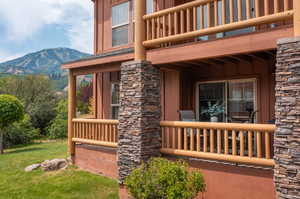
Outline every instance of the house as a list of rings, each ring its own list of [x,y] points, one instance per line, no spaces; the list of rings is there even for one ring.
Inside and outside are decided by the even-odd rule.
[[[134,167],[150,157],[160,155],[172,159],[183,158],[190,162],[191,167],[200,168],[204,174],[207,185],[207,191],[203,198],[244,199],[288,198],[299,197],[300,189],[299,167],[300,153],[299,97],[300,77],[298,70],[300,59],[300,0],[294,0],[94,0],[95,11],[94,42],[94,56],[73,62],[63,64],[61,68],[69,70],[69,150],[76,164],[85,169],[123,180]],[[91,98],[92,109],[88,116],[80,117],[76,105],[76,79],[83,75],[92,75]]]

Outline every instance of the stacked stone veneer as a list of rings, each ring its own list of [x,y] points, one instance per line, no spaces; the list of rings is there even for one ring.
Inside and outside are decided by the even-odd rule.
[[[274,178],[276,186],[277,197],[283,199],[292,199],[300,198],[300,38],[292,38],[290,39],[282,39],[278,41],[276,72],[276,123],[277,129],[275,133],[274,148],[275,146],[275,169]]]
[[[120,101],[119,120],[119,125],[118,130],[119,135],[118,144],[118,169],[120,182],[122,183],[124,179],[136,166],[149,159],[150,157],[159,155],[160,143],[160,71],[151,65],[151,63],[143,61],[133,61],[131,62],[123,63],[121,67]]]

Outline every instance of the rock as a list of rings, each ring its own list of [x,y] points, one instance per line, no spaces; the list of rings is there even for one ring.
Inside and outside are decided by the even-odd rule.
[[[72,157],[69,157],[65,160],[67,161],[69,165],[73,165],[73,162]]]
[[[25,172],[30,172],[37,169],[42,165],[40,164],[34,164],[29,166],[28,165],[25,169],[24,168]]]
[[[42,169],[45,171],[53,171],[57,170],[66,169],[68,166],[68,161],[65,159],[54,159],[52,160],[45,160],[41,165]]]

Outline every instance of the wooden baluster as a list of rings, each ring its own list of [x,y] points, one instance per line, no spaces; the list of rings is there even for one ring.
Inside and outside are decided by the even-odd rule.
[[[194,135],[195,137],[194,130],[196,129],[192,129],[191,127],[190,132],[190,150],[193,151],[194,151]]]
[[[211,27],[211,12],[210,3],[208,3],[206,4],[207,12],[207,27]]]
[[[77,129],[76,122],[72,122],[73,128],[73,138],[76,138],[77,136]]]
[[[228,147],[229,149],[228,140],[228,130],[225,130],[224,135],[224,154],[227,155],[228,153]]]
[[[188,150],[188,145],[187,132],[187,128],[184,128],[184,150]]]
[[[251,3],[250,5],[250,0],[246,0],[246,18],[249,19],[251,18],[251,5],[250,7]]]
[[[108,126],[108,130],[109,134],[107,135],[109,135],[108,140],[110,142],[112,142],[112,127],[111,129],[112,125],[110,123]]]
[[[252,138],[253,136],[251,131],[248,131],[248,155],[249,157],[253,157],[253,153]]]
[[[166,15],[164,15],[163,18],[163,37],[166,37]]]
[[[196,140],[197,144],[197,150],[199,153],[200,149],[200,129],[197,129],[197,142]]]
[[[180,32],[181,34],[184,33],[184,10],[180,10]]]
[[[177,128],[178,140],[178,149],[181,150],[182,148],[182,141],[181,132],[181,128]]]
[[[191,18],[191,13],[189,8],[187,8],[187,13],[186,11],[187,15],[187,30],[186,28],[187,32],[190,32],[191,28],[191,20],[190,22]]]
[[[99,138],[99,127],[98,122],[95,126],[96,135],[96,139],[98,142]]]
[[[159,38],[161,37],[160,30],[160,18],[158,15],[157,20],[156,33],[156,37]]]
[[[172,148],[175,149],[176,149],[176,129],[174,126],[172,129]]]
[[[193,29],[194,31],[197,30],[197,11],[196,13],[197,7],[193,7]]]
[[[171,18],[171,13],[169,13],[168,16],[168,36],[171,36],[172,32]]]
[[[284,0],[284,11],[287,11],[289,8],[289,0]]]
[[[178,13],[176,12],[174,12],[174,19],[175,17],[174,24],[174,29],[175,27],[174,33],[175,35],[178,34]]]
[[[94,124],[92,122],[90,125],[91,137],[91,139],[94,140]]]
[[[167,148],[170,148],[170,127],[167,127],[166,130],[166,140]]]
[[[157,38],[155,36],[155,20],[153,17],[151,20],[151,29],[152,33],[151,34],[151,38],[153,39]]]
[[[226,4],[225,0],[222,0],[222,24],[225,25],[226,23]]]
[[[255,16],[256,18],[260,16],[260,5],[259,1],[261,0],[255,0]]]
[[[265,135],[265,145],[266,159],[270,159],[271,158],[270,155],[270,147],[271,149],[270,142],[270,136],[269,132],[266,132]]]
[[[209,151],[207,149],[208,142],[207,137],[207,129],[204,129],[203,137],[204,137],[203,147],[203,151],[205,152]]]
[[[221,133],[221,129],[217,129],[217,153],[221,153],[222,147],[222,140]]]
[[[200,29],[204,29],[204,8],[202,4],[200,7],[200,15],[199,13],[200,19],[199,18],[200,21]]]
[[[218,1],[216,0],[214,2],[214,26],[217,26],[218,24]]]
[[[242,14],[242,0],[238,0],[238,7],[237,5],[238,13],[238,21],[241,21],[243,17]]]
[[[90,139],[90,130],[89,126],[90,128],[89,123],[86,123],[86,128],[87,126],[86,131],[86,139]]]
[[[117,142],[117,129],[115,125],[113,126],[114,130],[113,133],[114,131],[114,142]]]
[[[270,11],[269,0],[264,0],[264,13],[265,15],[269,15]]]
[[[215,144],[213,143],[215,143],[214,140],[214,129],[210,129],[210,152],[213,153],[214,153],[215,150],[214,149]]]
[[[109,125],[105,124],[105,141],[108,141],[108,126]]]
[[[280,0],[274,0],[274,13],[278,13],[279,11],[279,2],[278,1]]]
[[[234,21],[234,7],[233,0],[229,0],[230,6],[229,10],[230,8],[230,23],[233,23]]]
[[[261,141],[261,132],[257,132],[257,156],[258,158],[262,158],[262,154]]]
[[[147,27],[146,35],[146,39],[149,40],[150,40],[151,36],[150,38],[150,20],[146,20],[146,29]]]
[[[244,132],[242,131],[239,132],[240,142],[240,156],[244,156],[244,151],[245,147],[244,140]]]
[[[232,130],[232,155],[237,155],[236,144],[236,131],[234,130]]]

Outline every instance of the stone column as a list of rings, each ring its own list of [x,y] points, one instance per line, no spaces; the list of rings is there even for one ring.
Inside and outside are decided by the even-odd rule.
[[[123,63],[121,67],[120,101],[118,136],[118,159],[119,179],[122,184],[124,179],[136,166],[149,159],[150,157],[159,155],[160,145],[160,71],[151,65],[151,63],[144,61],[133,61],[131,62]]]
[[[274,179],[276,187],[277,198],[284,199],[292,199],[300,198],[300,37],[296,38],[282,39],[278,41],[276,72],[276,103],[275,107],[276,115],[276,126],[277,128],[275,134],[274,146],[275,164]]]

